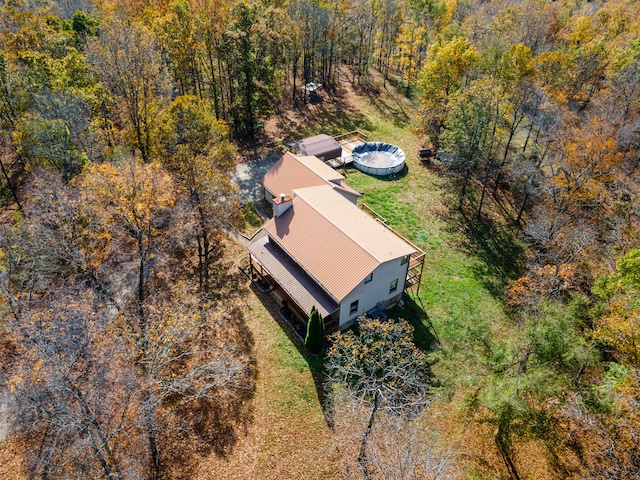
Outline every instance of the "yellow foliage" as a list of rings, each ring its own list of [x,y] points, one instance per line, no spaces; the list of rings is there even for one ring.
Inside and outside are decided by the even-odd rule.
[[[614,348],[624,362],[640,368],[640,293],[633,288],[629,288],[614,297],[609,303],[607,314],[598,320],[597,327],[594,333],[596,339]]]

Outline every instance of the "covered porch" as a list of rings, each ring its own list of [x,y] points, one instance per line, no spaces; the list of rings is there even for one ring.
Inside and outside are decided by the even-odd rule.
[[[280,312],[281,316],[302,339],[305,335],[307,322],[311,309],[314,305],[323,317],[325,325],[325,333],[331,333],[338,329],[338,317],[339,303],[332,297],[276,244],[270,241],[267,235],[252,241],[247,247],[250,255],[242,259],[240,268],[249,275],[259,288],[264,291],[260,286],[268,286],[268,290],[281,307]]]

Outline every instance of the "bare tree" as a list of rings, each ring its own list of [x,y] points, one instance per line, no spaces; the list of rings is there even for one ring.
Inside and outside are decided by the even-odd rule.
[[[30,474],[42,478],[59,478],[68,474],[107,478],[139,478],[140,464],[135,455],[135,426],[132,421],[138,394],[137,377],[126,361],[127,356],[126,345],[108,329],[108,318],[91,308],[91,296],[84,291],[71,296],[59,296],[40,303],[40,307],[22,313],[19,318],[6,322],[4,333],[13,345],[11,359],[4,358],[10,394],[10,429],[19,435],[26,447]]]
[[[413,328],[405,320],[384,322],[368,319],[359,323],[358,335],[350,331],[336,335],[333,339],[333,344],[329,350],[326,367],[329,378],[338,393],[342,392],[343,400],[353,401],[362,408],[369,411],[368,418],[361,439],[358,455],[358,461],[367,477],[367,455],[369,439],[373,429],[378,411],[400,415],[416,415],[429,403],[429,370],[425,354],[415,346],[412,338]]]

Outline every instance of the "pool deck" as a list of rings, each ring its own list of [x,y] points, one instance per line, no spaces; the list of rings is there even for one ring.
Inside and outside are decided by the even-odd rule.
[[[353,160],[352,152],[354,148],[365,143],[367,139],[366,135],[358,131],[354,131],[334,138],[336,139],[342,148],[342,153],[341,157],[326,162],[334,168],[345,166],[351,164]]]

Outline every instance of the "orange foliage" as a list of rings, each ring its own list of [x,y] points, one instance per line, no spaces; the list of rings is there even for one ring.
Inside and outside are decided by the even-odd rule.
[[[577,271],[577,265],[574,263],[556,265],[546,265],[537,269],[526,276],[521,277],[514,281],[510,281],[505,289],[508,305],[513,309],[530,309],[535,308],[541,300],[549,299],[554,294],[560,292],[567,292],[576,290],[576,286],[574,281]]]

